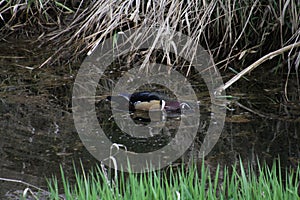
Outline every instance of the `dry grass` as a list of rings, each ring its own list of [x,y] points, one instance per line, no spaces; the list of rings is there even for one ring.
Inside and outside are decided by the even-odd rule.
[[[28,36],[38,33],[43,33],[46,31],[52,31],[64,25],[61,20],[63,16],[69,13],[72,13],[72,10],[58,1],[44,0],[16,0],[12,1],[0,1],[0,23],[4,25],[0,30],[2,34],[6,37],[12,33],[25,34]]]
[[[19,0],[8,4],[0,9],[1,17],[10,12],[11,16],[6,18],[6,29],[14,30],[29,24],[36,24],[46,36],[41,37],[43,41],[48,40],[57,41],[59,48],[50,58],[43,63],[41,67],[54,61],[63,56],[67,61],[85,55],[108,37],[112,37],[120,31],[136,28],[132,38],[138,37],[141,32],[141,27],[148,26],[148,31],[152,28],[159,28],[161,34],[167,31],[172,35],[175,29],[195,39],[193,43],[187,43],[185,48],[195,51],[194,46],[200,44],[215,58],[216,64],[219,68],[226,67],[234,61],[238,62],[244,66],[270,52],[300,41],[300,29],[299,25],[300,5],[299,0],[260,1],[256,0],[246,1],[235,1],[215,0],[209,1],[153,0],[143,1],[137,0],[111,1],[101,0],[87,3],[83,5],[83,0],[74,8],[74,12],[66,18],[60,17],[71,12],[70,3],[64,5],[56,1],[39,1],[35,0],[29,5],[28,1]],[[282,55],[282,59],[291,61],[292,65],[298,68],[300,59],[299,48],[295,48]],[[164,56],[169,64],[173,62],[167,51]],[[145,63],[154,49],[149,49]],[[141,37],[147,35],[147,28],[143,33]],[[49,27],[56,27],[56,30],[49,30]],[[20,16],[24,23],[20,23]],[[156,35],[158,39],[162,35]]]

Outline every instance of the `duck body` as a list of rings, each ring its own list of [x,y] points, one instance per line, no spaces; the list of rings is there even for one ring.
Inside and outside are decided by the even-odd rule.
[[[163,103],[164,105],[164,100],[150,100],[149,102],[147,101],[139,101],[134,104],[134,109],[136,110],[151,111],[149,110],[153,111],[158,110],[163,110],[164,108]]]
[[[107,99],[111,101],[117,101],[117,103],[123,102],[124,104],[124,100],[128,105],[129,102],[129,110],[131,111],[140,110],[144,111],[155,110],[164,110],[168,112],[180,112],[182,108],[183,109],[191,109],[191,107],[186,103],[181,103],[177,101],[172,100],[168,100],[158,93],[154,92],[145,91],[141,92],[137,92],[130,95],[131,94],[120,94],[116,97],[114,97],[108,96]]]

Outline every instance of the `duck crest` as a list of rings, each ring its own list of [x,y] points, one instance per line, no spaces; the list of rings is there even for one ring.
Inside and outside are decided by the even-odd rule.
[[[133,93],[130,97],[130,102],[134,103],[139,101],[142,102],[149,102],[153,100],[161,100],[161,98],[158,93],[153,92],[143,91],[144,92],[139,92]]]

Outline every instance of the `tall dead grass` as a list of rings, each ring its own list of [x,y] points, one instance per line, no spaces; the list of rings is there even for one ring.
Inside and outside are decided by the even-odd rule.
[[[270,52],[300,41],[300,25],[299,21],[300,4],[298,0],[261,1],[255,0],[246,1],[204,0],[200,1],[188,0],[184,1],[178,0],[151,0],[143,1],[139,0],[109,1],[104,0],[83,2],[85,1],[78,1],[75,7],[71,3],[63,4],[58,1],[40,1],[34,0],[30,1],[19,0],[8,3],[0,9],[0,16],[5,25],[3,29],[18,30],[23,26],[36,24],[40,28],[42,35],[42,40],[57,42],[58,50],[40,66],[41,67],[62,57],[66,60],[71,60],[80,56],[84,56],[107,38],[125,30],[134,29],[133,36],[141,33],[140,27],[148,26],[149,30],[154,27],[172,33],[176,30],[194,38],[194,43],[188,43],[185,48],[193,50],[193,46],[200,44],[212,54],[219,68],[226,67],[235,61],[243,63],[252,62]],[[298,70],[300,57],[299,48],[293,48],[286,53],[282,53],[281,58],[291,61]],[[167,51],[164,57],[171,58]],[[6,4],[2,0],[1,5]],[[62,15],[67,16],[62,19]]]

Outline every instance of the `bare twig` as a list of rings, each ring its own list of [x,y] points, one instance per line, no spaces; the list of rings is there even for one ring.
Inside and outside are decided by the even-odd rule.
[[[261,64],[267,60],[269,60],[273,58],[278,55],[282,54],[282,53],[292,49],[300,46],[300,42],[298,42],[284,47],[268,54],[259,59],[236,75],[231,79],[227,82],[226,82],[224,86],[218,88],[216,91],[219,93],[223,91],[229,87],[234,83],[240,79],[241,77],[250,72],[256,68]]]
[[[51,194],[49,192],[43,189],[33,185],[29,183],[25,182],[21,180],[14,179],[4,178],[0,178],[0,182],[1,181],[11,182],[18,183],[31,187],[40,191],[42,191],[46,193],[47,193]]]
[[[26,185],[26,187],[29,187],[33,188],[44,193],[48,195],[50,195],[50,192],[45,190],[41,188],[26,182],[21,180],[16,179],[2,178],[0,176],[0,181],[10,182],[17,183],[24,185]],[[23,193],[27,193],[25,191],[29,191],[28,190],[32,193],[33,192],[29,189],[27,188],[23,191],[25,192]],[[60,197],[61,199],[65,199],[61,196]]]

